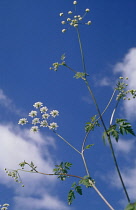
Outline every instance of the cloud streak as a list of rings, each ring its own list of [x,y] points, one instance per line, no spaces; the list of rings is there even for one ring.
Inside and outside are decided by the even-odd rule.
[[[17,108],[11,99],[6,95],[2,89],[0,89],[0,105],[12,112],[18,115],[21,115],[22,114],[21,110],[17,109]]]
[[[124,57],[122,61],[117,63],[114,68],[114,73],[121,73],[121,75],[119,76],[127,77],[130,79],[127,81],[129,89],[136,89],[136,48],[131,48],[128,52]],[[136,111],[135,113],[136,107],[136,101],[132,99],[133,100],[127,101],[129,100],[124,101],[124,110],[126,115],[128,119],[135,119],[136,115]]]
[[[0,138],[1,142],[0,153],[0,170],[5,168],[10,169],[16,169],[21,168],[17,165],[23,161],[29,162],[33,161],[38,167],[37,170],[41,172],[52,173],[52,169],[54,168],[55,162],[53,158],[54,149],[56,148],[55,141],[53,137],[46,135],[42,135],[39,133],[34,134],[30,133],[27,129],[21,130],[13,125],[6,124],[8,125],[0,125]],[[45,176],[40,174],[36,174],[24,172],[20,172],[21,178],[26,187],[22,188],[20,184],[15,182],[12,178],[7,176],[3,170],[1,170],[1,176],[0,183],[8,187],[13,189],[14,193],[13,200],[15,201],[15,205],[13,208],[16,210],[20,209],[24,210],[26,209],[33,210],[38,210],[42,209],[47,210],[55,210],[53,209],[60,210],[67,210],[67,207],[60,198],[54,195],[57,177],[53,176]]]

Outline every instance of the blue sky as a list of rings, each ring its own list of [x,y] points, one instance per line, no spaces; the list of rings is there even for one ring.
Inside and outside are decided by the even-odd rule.
[[[56,108],[60,113],[56,119],[59,126],[58,132],[79,150],[80,150],[85,133],[84,128],[86,122],[93,116],[97,114],[91,98],[82,80],[77,80],[73,78],[73,73],[65,68],[61,68],[56,72],[49,70],[50,66],[55,62],[60,62],[60,57],[64,52],[66,55],[66,62],[69,66],[78,71],[82,71],[81,59],[76,31],[74,28],[70,28],[65,34],[60,31],[66,26],[61,24],[63,17],[58,16],[60,12],[74,11],[73,0],[60,0],[56,1],[40,0],[15,0],[11,1],[5,0],[0,0],[0,139],[1,143],[0,152],[0,203],[10,203],[10,210],[33,210],[79,210],[86,209],[107,210],[109,209],[98,196],[93,189],[89,189],[83,188],[83,196],[77,195],[71,207],[67,205],[67,194],[70,189],[71,185],[76,179],[71,178],[63,182],[59,181],[56,177],[44,176],[35,174],[21,173],[25,187],[23,188],[9,177],[7,177],[3,168],[18,169],[18,164],[24,160],[28,161],[33,161],[41,172],[50,173],[56,164],[67,161],[72,163],[71,174],[82,176],[86,175],[82,160],[80,156],[50,131],[46,128],[38,133],[34,134],[29,131],[29,126],[23,126],[18,125],[18,120],[23,117],[27,117],[28,113],[32,110],[35,102],[40,101],[51,110]],[[136,32],[136,1],[118,0],[94,0],[78,0],[77,13],[82,15],[86,8],[90,8],[90,12],[86,15],[85,21],[92,20],[91,26],[83,25],[79,28],[83,45],[86,65],[90,83],[100,106],[100,110],[103,111],[113,91],[113,87],[116,81],[119,76],[129,77],[128,83],[130,89],[136,89],[136,40],[135,36]],[[88,144],[95,144],[92,148],[86,151],[86,157],[91,176],[95,179],[97,187],[116,210],[122,210],[127,203],[122,189],[116,173],[108,144],[105,146],[101,138],[103,129],[99,128],[88,137]],[[131,136],[120,137],[118,144],[113,139],[113,143],[122,173],[130,196],[133,202],[136,198],[136,158],[135,154],[136,146],[136,140]],[[122,103],[116,115],[117,118],[128,118],[135,130],[136,108],[136,100],[130,100]],[[104,117],[107,127],[109,123],[110,116],[115,104],[115,100],[111,105]]]

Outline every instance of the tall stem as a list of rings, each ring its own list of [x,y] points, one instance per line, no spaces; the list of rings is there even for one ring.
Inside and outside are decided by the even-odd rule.
[[[114,151],[111,140],[110,136],[107,132],[107,129],[103,119],[98,105],[92,90],[91,89],[91,88],[86,77],[85,76],[85,80],[84,81],[88,89],[91,96],[96,107],[96,109],[97,111],[103,126],[108,138],[109,143],[112,154],[116,169],[118,173],[122,186],[128,201],[130,204],[130,199],[127,192],[125,185],[123,181],[123,179],[119,168],[118,165]],[[84,59],[84,55],[81,42],[80,36],[78,28],[77,27],[78,38],[80,49],[82,60],[83,69],[86,74],[85,62]]]
[[[112,143],[110,138],[108,138],[108,139],[112,153],[114,161],[115,164],[118,172],[119,177],[123,187],[125,193],[128,201],[130,204],[130,199],[128,194],[123,180],[120,172],[119,167],[117,163],[117,162],[114,151]],[[110,127],[112,125],[113,119],[118,106],[118,105],[120,101],[121,100],[118,100],[114,109],[113,110],[110,121]]]
[[[77,32],[78,38],[80,49],[81,54],[82,64],[84,72],[85,73],[86,73],[86,69],[85,64],[84,55],[83,51],[82,44],[80,37],[80,35],[78,27],[76,28]],[[86,75],[85,76],[86,78]]]

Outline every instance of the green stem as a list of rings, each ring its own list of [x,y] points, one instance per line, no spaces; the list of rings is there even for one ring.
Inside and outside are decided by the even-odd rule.
[[[80,36],[79,30],[78,27],[76,28],[77,32],[78,38],[80,49],[82,62],[83,70],[85,74],[85,79],[86,77],[86,70],[85,63],[83,50],[81,41]]]
[[[120,180],[121,182],[125,193],[128,201],[130,204],[130,199],[128,194],[123,180],[120,172],[119,167],[117,163],[116,157],[114,151],[112,143],[110,138],[108,136],[108,139],[112,153],[114,161],[115,164],[118,172],[118,174],[120,178]],[[120,101],[121,100],[118,100],[114,109],[113,110],[110,121],[110,127],[112,125],[113,119],[118,106],[118,105]]]
[[[84,154],[84,151],[80,152],[67,141],[60,135],[55,131],[52,131],[60,138],[72,148],[82,156],[83,161],[88,177],[89,175],[90,177],[89,172],[86,162],[85,158],[83,152]],[[108,202],[97,188],[91,180],[90,179],[90,183],[94,189],[99,195],[102,199],[107,205],[111,210],[115,210],[114,209]],[[39,172],[41,173],[39,174],[50,175],[54,175],[52,174],[47,174]],[[67,176],[71,176],[79,178],[79,177],[73,175],[69,175]]]
[[[110,147],[114,161],[116,169],[118,173],[122,186],[127,198],[128,202],[130,202],[130,200],[125,186],[122,178],[120,170],[118,166],[118,165],[114,151],[111,140],[110,135],[108,135],[106,126],[102,117],[101,113],[99,109],[99,107],[96,100],[92,90],[91,89],[91,88],[86,77],[85,76],[85,80],[84,81],[88,89],[91,96],[96,107],[96,109],[97,111],[103,126],[108,138]],[[78,28],[77,27],[78,38],[80,49],[82,60],[83,69],[86,74],[85,62],[84,59],[84,55],[82,47],[82,45],[79,32]]]
[[[83,148],[85,148],[85,144],[87,139],[90,132],[91,131],[87,132],[84,138],[82,145],[82,151],[83,153],[85,149]]]
[[[87,175],[90,176],[90,175],[86,162],[83,151],[81,155],[82,157],[82,158],[85,168]]]
[[[117,171],[121,182],[123,188],[128,201],[128,203],[130,203],[130,199],[125,186],[121,173],[118,165],[116,157],[114,151],[110,136],[108,136],[108,140],[110,145],[111,150],[115,165]]]
[[[37,171],[34,171],[36,172],[21,169],[17,169],[17,171],[22,171],[32,173],[37,173],[43,175],[50,175],[48,176],[57,175],[64,175],[65,176],[78,178],[84,180],[84,178],[76,175],[66,174],[62,173],[54,174],[50,174]],[[90,184],[99,195],[103,200],[109,207],[111,210],[115,210],[114,209],[103,196],[92,181],[90,180],[89,179]]]
[[[73,149],[78,153],[81,155],[81,152],[78,150],[65,139],[59,134],[55,131],[53,131],[54,133],[66,143]]]

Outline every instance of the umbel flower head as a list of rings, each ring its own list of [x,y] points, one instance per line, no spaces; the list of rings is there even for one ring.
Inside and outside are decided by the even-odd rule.
[[[128,80],[128,77],[124,78],[125,77],[119,77],[119,80],[116,86],[115,90],[119,91],[118,92],[116,99],[116,100],[120,100],[122,98],[124,100],[128,99],[126,100],[131,100],[131,96],[133,99],[136,98],[136,90],[133,89],[129,90],[127,89],[128,83],[127,85],[126,80]]]
[[[33,106],[36,110],[36,111],[34,110],[30,111],[28,115],[28,117],[32,118],[30,123],[27,118],[21,118],[18,123],[18,124],[23,125],[27,124],[31,124],[33,126],[30,128],[30,132],[31,131],[35,133],[39,131],[41,127],[46,127],[50,129],[51,130],[55,130],[59,127],[58,126],[56,122],[51,122],[52,119],[57,117],[59,115],[59,111],[57,110],[53,110],[49,112],[48,113],[48,109],[45,105],[44,107],[42,102],[35,102]],[[36,116],[39,115],[39,117]]]
[[[68,13],[66,14],[71,15],[67,17],[66,20],[62,20],[61,22],[64,26],[65,23],[65,25],[67,24],[69,26],[67,30],[67,28],[63,28],[62,31],[62,33],[65,33],[70,27],[71,26],[75,27],[76,28],[80,25],[78,24],[82,24],[91,25],[91,21],[90,20],[86,22],[83,22],[83,20],[87,13],[91,11],[90,10],[89,8],[85,9],[85,13],[83,15],[75,14],[75,12],[73,11],[68,11]],[[73,6],[74,4],[76,8],[78,2],[77,1],[73,1]],[[59,16],[62,17],[64,16],[64,13],[60,13]],[[76,9],[75,10],[76,12]]]

